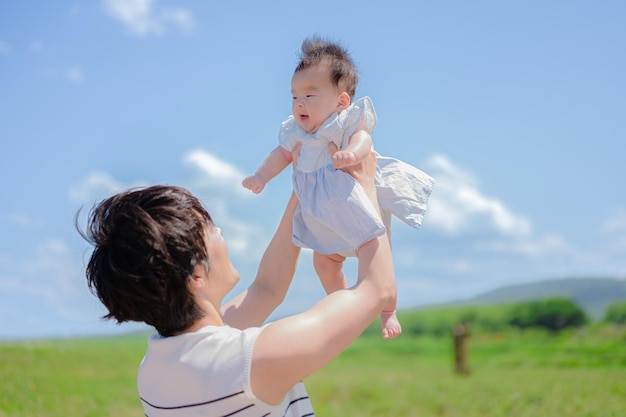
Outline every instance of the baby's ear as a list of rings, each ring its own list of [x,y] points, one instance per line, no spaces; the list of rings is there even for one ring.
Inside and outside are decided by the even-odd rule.
[[[346,92],[342,92],[339,97],[338,104],[338,106],[340,110],[344,110],[348,107],[349,107],[351,103],[351,99],[350,95]]]

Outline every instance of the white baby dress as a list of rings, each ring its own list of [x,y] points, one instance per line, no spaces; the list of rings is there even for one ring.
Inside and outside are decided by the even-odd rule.
[[[329,142],[334,142],[338,149],[345,149],[359,122],[371,135],[376,123],[376,116],[372,101],[369,97],[363,97],[344,110],[329,117],[315,133],[309,134],[300,127],[292,116],[282,123],[279,135],[279,145],[291,152],[298,142],[303,142],[293,175],[293,188],[299,200],[293,219],[293,242],[298,246],[312,249],[321,254],[339,253],[352,256],[355,249],[368,241],[385,233],[385,226],[389,227],[392,214],[416,229],[420,226],[435,181],[428,174],[402,161],[377,154],[377,167],[375,181],[377,196],[383,218],[382,222],[360,184],[350,175],[334,167],[327,149]]]

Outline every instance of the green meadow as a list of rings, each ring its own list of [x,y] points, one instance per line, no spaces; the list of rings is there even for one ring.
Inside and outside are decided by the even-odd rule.
[[[453,316],[449,311],[441,310],[401,316],[407,330],[399,339],[384,341],[378,335],[378,326],[374,325],[342,355],[305,381],[318,416],[373,416],[476,417],[480,416],[553,417],[623,417],[626,412],[626,326],[594,324],[557,333],[535,330],[520,331],[510,328],[500,331],[473,329],[468,340],[469,375],[457,375],[454,371],[452,336],[442,330]],[[145,334],[118,337],[0,343],[0,417],[141,416],[143,412],[136,391],[135,373],[146,346]],[[411,323],[421,320],[440,330],[420,333]]]
[[[624,416],[626,412],[626,331],[622,329],[607,328],[553,335],[537,332],[486,334],[471,336],[468,341],[470,374],[458,376],[454,371],[452,339],[441,337],[418,337],[384,341],[369,337],[360,339],[336,361],[326,366],[322,371],[308,379],[307,384],[317,413],[321,416],[392,416],[464,417],[497,416],[535,417],[539,416],[579,417]]]

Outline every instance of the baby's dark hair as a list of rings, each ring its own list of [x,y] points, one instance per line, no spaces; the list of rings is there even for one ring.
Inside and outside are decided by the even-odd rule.
[[[196,197],[184,188],[158,185],[140,189],[134,189],[119,193],[97,204],[90,212],[86,232],[79,231],[84,238],[95,246],[86,269],[86,276],[90,290],[96,295],[108,310],[105,319],[114,319],[119,323],[129,321],[144,322],[155,327],[161,336],[170,336],[184,330],[202,316],[186,284],[196,265],[203,264],[208,270],[209,262],[204,238],[207,230],[213,226],[212,219]]]
[[[304,39],[301,47],[300,60],[294,72],[297,72],[322,63],[327,63],[330,71],[331,82],[337,87],[347,92],[353,101],[355,95],[358,82],[358,74],[354,63],[347,49],[336,43],[316,36]]]

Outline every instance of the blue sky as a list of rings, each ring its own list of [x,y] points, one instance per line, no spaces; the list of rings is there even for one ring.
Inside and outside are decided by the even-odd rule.
[[[380,154],[398,157],[429,172],[437,182],[423,227],[417,232],[397,221],[393,226],[393,250],[402,308],[468,297],[503,285],[562,277],[626,277],[626,106],[625,3],[620,1],[537,1],[515,2],[459,1],[318,2],[306,4],[292,2],[149,0],[60,1],[3,2],[0,6],[0,144],[0,338],[88,335],[132,330],[138,326],[115,326],[97,319],[104,312],[86,288],[83,271],[90,249],[73,228],[74,216],[82,206],[81,222],[93,203],[123,188],[158,183],[182,185],[197,193],[224,231],[232,258],[243,276],[237,290],[250,283],[261,255],[278,222],[291,188],[289,171],[283,172],[258,197],[239,185],[275,145],[279,124],[290,113],[290,79],[302,39],[315,33],[339,41],[350,50],[362,76],[357,95],[373,98],[379,121],[373,139]],[[273,317],[298,312],[324,295],[311,266],[311,252],[304,251],[289,295]],[[345,268],[353,281],[355,265],[349,261]]]

